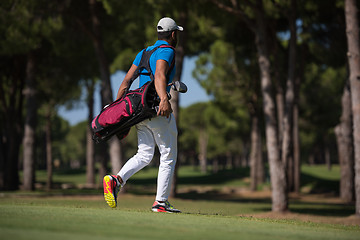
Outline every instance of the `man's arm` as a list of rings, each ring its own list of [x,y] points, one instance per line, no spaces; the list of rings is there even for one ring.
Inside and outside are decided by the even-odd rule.
[[[132,65],[127,73],[124,78],[124,79],[121,84],[118,91],[116,100],[120,98],[125,92],[125,91],[129,84],[131,78],[134,74],[137,68],[137,66],[133,64]]]
[[[171,114],[172,110],[166,91],[167,85],[166,73],[167,73],[169,67],[167,61],[163,60],[157,60],[156,64],[155,79],[155,88],[158,95],[160,99],[159,109],[157,115],[166,116],[167,118]]]

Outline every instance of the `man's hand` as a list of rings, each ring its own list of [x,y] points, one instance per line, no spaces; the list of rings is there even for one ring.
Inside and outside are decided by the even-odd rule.
[[[168,99],[166,98],[167,99],[162,99],[159,104],[159,109],[157,113],[158,116],[166,116],[168,118],[172,112],[172,111],[171,105]]]

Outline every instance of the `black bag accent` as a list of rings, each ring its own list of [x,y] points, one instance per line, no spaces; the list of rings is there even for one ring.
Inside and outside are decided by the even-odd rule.
[[[149,61],[151,54],[159,48],[169,47],[175,50],[174,48],[168,45],[161,45],[149,51],[144,50],[138,67],[131,79],[123,96],[102,109],[100,113],[94,119],[91,125],[93,132],[93,140],[98,143],[109,139],[115,135],[121,140],[127,136],[132,126],[137,124],[144,120],[154,118],[157,114],[156,108],[159,104],[159,99],[155,89],[154,80],[154,76],[151,70]],[[139,75],[148,75],[151,80],[138,89],[132,90],[128,90],[133,82]],[[167,75],[168,80],[169,76],[175,64],[175,54]],[[141,72],[144,68],[147,72]]]

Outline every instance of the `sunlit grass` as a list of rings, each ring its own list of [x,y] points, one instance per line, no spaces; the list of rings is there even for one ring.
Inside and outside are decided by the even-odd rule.
[[[282,239],[287,240],[320,239],[335,240],[358,239],[360,232],[358,227],[324,224],[294,220],[261,219],[249,216],[243,217],[237,215],[261,211],[268,208],[269,203],[248,203],[213,201],[194,201],[173,199],[172,203],[177,207],[183,210],[183,214],[157,214],[150,211],[152,197],[126,195],[119,198],[119,206],[115,209],[110,209],[100,197],[52,197],[0,198],[0,233],[1,239],[83,239],[145,239],[149,240],[166,238],[171,239],[248,239],[258,240],[263,239]]]
[[[202,173],[198,167],[190,166],[180,166],[178,175],[179,179],[178,184],[179,188],[200,187],[211,187],[216,190],[222,189],[223,187],[240,188],[248,188],[250,183],[248,168],[235,169],[227,169],[221,170],[217,173],[213,173],[210,168],[208,173]],[[303,164],[301,168],[302,174],[301,181],[304,188],[308,192],[316,190],[338,192],[338,184],[340,177],[340,169],[338,165],[333,165],[329,171],[326,165],[316,165],[312,166]],[[84,169],[70,170],[65,171],[55,169],[53,175],[53,182],[58,185],[65,184],[71,184],[75,186],[84,185],[86,182],[86,174]],[[157,166],[148,166],[137,173],[127,182],[134,188],[139,188],[143,185],[155,187],[158,170]],[[36,173],[36,182],[45,185],[47,177],[46,170],[38,170]],[[258,186],[259,190],[270,187],[269,178],[267,177],[265,183]],[[100,178],[97,174],[95,178],[97,183],[100,183]]]
[[[301,167],[301,169],[302,173],[311,175],[312,176],[326,180],[340,180],[340,166],[338,165],[332,165],[330,169],[328,169],[326,165],[311,165],[303,164]]]
[[[181,215],[155,214],[150,211],[156,189],[157,167],[147,167],[132,177],[128,184],[130,194],[120,194],[117,209],[110,209],[105,203],[102,196],[102,189],[80,189],[79,186],[85,183],[86,178],[84,170],[54,171],[53,181],[59,186],[64,183],[71,184],[78,187],[67,189],[58,188],[50,191],[40,190],[33,192],[6,192],[0,193],[0,233],[1,239],[148,239],[157,239],[163,236],[160,232],[164,229],[171,232],[165,235],[171,239],[299,239],[358,239],[360,232],[359,227],[344,226],[302,221],[295,218],[291,219],[270,219],[256,218],[257,214],[261,214],[271,211],[271,203],[270,194],[262,197],[253,197],[242,194],[228,194],[220,190],[229,189],[241,189],[249,187],[249,169],[222,170],[215,174],[211,173],[201,173],[198,168],[190,166],[180,166],[179,171],[179,188],[180,192],[177,198],[170,198],[172,204],[183,211]],[[355,212],[354,206],[336,203],[328,203],[290,198],[289,207],[292,214],[305,214],[318,217],[329,218],[346,218]],[[303,187],[309,187],[313,190],[332,191],[336,188],[339,181],[339,166],[333,166],[330,172],[326,166],[314,166],[302,165],[302,177]],[[46,180],[46,171],[37,171],[37,182],[44,184]],[[268,182],[261,186],[270,187]]]

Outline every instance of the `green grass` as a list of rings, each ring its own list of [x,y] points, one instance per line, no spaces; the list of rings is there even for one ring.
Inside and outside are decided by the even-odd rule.
[[[268,211],[271,207],[271,198],[264,199],[234,198],[223,193],[224,188],[228,192],[232,190],[247,189],[249,186],[249,169],[247,168],[222,170],[215,174],[209,173],[201,173],[198,168],[190,166],[182,166],[179,168],[178,189],[179,192],[178,197],[183,199],[223,201],[239,203],[252,202],[266,204],[263,209]],[[334,197],[339,191],[339,185],[340,171],[339,166],[335,165],[329,171],[325,165],[319,165],[311,166],[303,164],[301,178],[303,194],[316,193],[329,193]],[[43,190],[39,190],[35,192],[23,192],[19,191],[15,194],[26,195],[81,195],[97,194],[99,190],[93,189],[79,189],[75,188],[65,189],[61,189],[62,183],[69,183],[74,186],[84,184],[86,180],[85,172],[82,168],[78,170],[72,170],[64,171],[58,170],[54,171],[53,179],[55,183],[55,189],[50,192]],[[128,193],[145,196],[154,196],[156,189],[157,167],[147,167],[136,174],[128,181],[127,188]],[[42,183],[45,187],[46,177],[46,171],[37,171],[36,178],[38,183]],[[339,210],[337,215],[345,215],[354,212],[351,206],[342,206],[342,210]],[[295,209],[298,213],[305,213],[313,211],[309,204],[304,207],[299,207]],[[321,207],[314,210],[321,215],[326,215],[326,210]],[[270,184],[268,181],[258,187],[260,189],[265,188],[270,190]],[[294,203],[290,202],[291,210],[294,209]]]
[[[356,227],[337,225],[319,224],[294,220],[274,220],[235,216],[234,213],[242,212],[249,208],[252,212],[255,204],[246,203],[242,204],[210,201],[193,201],[174,199],[172,203],[183,210],[183,214],[162,214],[152,213],[149,209],[153,198],[127,195],[119,199],[121,205],[114,209],[110,209],[100,197],[49,197],[37,198],[33,197],[19,198],[0,198],[0,239],[34,239],[38,240],[45,239],[88,239],[189,239],[244,239],[248,240],[273,239],[279,240],[308,239],[344,240],[349,239],[359,239],[360,229]]]
[[[252,217],[259,213],[271,211],[271,197],[260,197],[254,198],[244,195],[223,194],[220,190],[224,188],[246,188],[248,184],[249,169],[223,170],[216,174],[202,173],[192,167],[181,166],[179,173],[179,189],[191,189],[180,194],[178,198],[171,200],[172,204],[184,212],[180,214],[158,214],[150,212],[150,207],[154,199],[157,171],[157,167],[147,167],[132,177],[128,183],[128,189],[131,194],[120,195],[118,208],[112,210],[107,206],[102,197],[102,189],[56,189],[49,192],[42,190],[31,192],[6,192],[0,193],[0,239],[67,239],[165,239],[251,239],[255,240],[266,239],[286,240],[301,239],[323,239],[328,240],[337,239],[360,239],[360,228],[355,226],[335,225],[301,221],[296,219],[288,220],[263,219]],[[310,189],[309,193],[333,193],[337,189],[340,175],[338,166],[334,166],[329,172],[325,166],[312,166],[302,165],[302,187]],[[303,201],[296,199],[290,199],[290,209],[292,213],[307,214],[318,217],[337,218],[348,217],[355,212],[354,206],[342,204]],[[67,182],[76,185],[85,184],[85,172],[80,169],[70,171],[54,171],[54,180],[57,186]],[[46,173],[42,171],[37,171],[37,182],[44,183],[46,179]],[[208,188],[213,190],[201,192],[190,191],[194,188]]]
[[[334,164],[330,170],[324,165],[302,165],[301,170],[302,173],[301,178],[302,186],[308,189],[310,193],[326,193],[324,192],[330,193],[339,194],[339,190],[340,184],[339,186],[340,176],[340,167]]]
[[[211,173],[201,173],[198,168],[195,168],[191,166],[181,166],[179,169],[179,187],[206,186],[216,188],[220,188],[224,186],[229,187],[249,187],[249,182],[243,180],[249,177],[249,168],[233,169],[222,170],[215,174]],[[301,168],[302,174],[301,178],[302,186],[306,186],[310,188],[314,191],[338,191],[338,187],[340,176],[340,169],[338,165],[333,165],[330,172],[325,165],[316,165],[312,166],[303,164]],[[68,183],[76,185],[85,184],[86,180],[86,176],[84,168],[77,170],[55,170],[53,176],[53,182],[56,184]],[[136,186],[155,186],[158,168],[149,166],[145,168],[133,176],[129,181],[130,184]],[[45,170],[40,170],[36,172],[36,181],[45,185],[46,181],[47,175]],[[264,184],[269,186],[269,181]],[[97,175],[96,180],[100,179]],[[20,175],[20,181],[22,178],[20,173]]]
[[[326,165],[309,165],[303,164],[301,168],[301,170],[303,174],[307,174],[312,176],[326,180],[333,180],[335,181],[340,180],[340,166],[338,165],[332,165],[331,169],[329,170]]]
[[[80,169],[76,170],[54,170],[53,173],[53,179],[52,179],[55,184],[58,183],[58,184],[62,183],[81,184],[85,184],[86,182],[86,174],[85,169]],[[37,171],[36,172],[36,182],[45,184],[47,180],[47,174],[46,170],[39,170]],[[22,173],[20,173],[20,180],[22,180]]]

